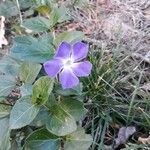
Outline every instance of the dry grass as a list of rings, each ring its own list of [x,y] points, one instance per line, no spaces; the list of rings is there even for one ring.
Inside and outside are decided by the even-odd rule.
[[[113,118],[114,124],[117,125],[119,123],[119,129],[123,124],[128,125],[134,123],[138,128],[134,141],[135,142],[139,134],[148,134],[149,130],[148,128],[150,124],[149,120],[150,118],[149,114],[150,110],[150,84],[149,86],[150,78],[150,6],[150,0],[79,0],[82,3],[76,2],[73,7],[70,3],[70,1],[65,1],[64,4],[71,5],[71,8],[69,13],[75,20],[68,25],[66,25],[68,30],[82,30],[86,35],[85,41],[89,42],[92,49],[97,52],[103,53],[102,58],[98,61],[100,61],[100,68],[104,64],[106,64],[108,60],[107,58],[111,58],[114,60],[117,67],[117,78],[114,79],[111,85],[110,85],[109,81],[105,80],[103,81],[111,88],[108,88],[112,90],[105,89],[103,91],[94,89],[92,90],[97,94],[101,92],[102,95],[105,90],[104,96],[93,95],[95,97],[99,100],[105,96],[106,100],[101,101],[97,104],[94,103],[92,107],[89,108],[89,113],[86,119],[85,127],[92,133],[94,138],[94,142],[92,148],[90,148],[94,150],[97,146],[100,149],[110,149],[113,148],[102,144],[106,143],[107,144],[114,138],[115,134],[112,130],[116,132],[116,127],[110,124],[110,118]],[[123,119],[120,123],[119,122],[112,113],[108,113],[109,104],[111,105],[115,115],[116,112]],[[98,75],[95,79],[95,84],[90,82],[94,79],[90,79],[89,84],[93,84],[92,88],[99,80]],[[114,102],[109,102],[114,99]],[[108,107],[104,108],[106,104]],[[99,88],[102,87],[98,84]],[[130,145],[130,142],[126,146]],[[92,91],[90,88],[89,91]],[[110,78],[112,77],[110,74]]]
[[[118,80],[124,81],[128,84],[128,88],[132,89],[132,83],[126,82],[138,78],[142,71],[142,80],[139,86],[141,87],[149,82],[150,68],[150,55],[149,51],[150,43],[150,10],[150,1],[148,0],[89,0],[81,0],[79,5],[79,1],[75,3],[73,8],[72,8],[70,13],[74,20],[71,24],[67,25],[69,30],[75,29],[83,31],[86,35],[86,39],[90,44],[95,45],[95,50],[104,49],[107,53],[107,51],[112,52],[117,59],[119,63],[119,68],[121,73]],[[70,5],[70,1],[64,3]]]

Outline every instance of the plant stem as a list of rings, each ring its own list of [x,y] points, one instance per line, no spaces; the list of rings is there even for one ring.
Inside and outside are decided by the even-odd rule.
[[[16,1],[17,7],[19,12],[20,22],[21,27],[22,25],[23,21],[21,12],[20,7],[19,1],[17,0]]]

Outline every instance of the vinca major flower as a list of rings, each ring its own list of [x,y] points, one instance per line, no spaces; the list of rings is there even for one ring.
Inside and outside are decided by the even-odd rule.
[[[63,89],[72,88],[75,86],[79,85],[79,81],[78,77],[82,77],[87,76],[91,73],[92,65],[90,62],[85,60],[86,56],[87,58],[88,50],[88,45],[82,42],[78,42],[73,45],[70,45],[70,44],[66,42],[62,42],[58,48],[55,55],[53,59],[44,63],[44,68],[46,72],[51,78],[55,78],[58,74],[59,75],[59,79],[61,83]]]

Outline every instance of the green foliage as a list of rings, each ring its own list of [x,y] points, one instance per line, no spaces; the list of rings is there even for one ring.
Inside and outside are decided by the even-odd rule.
[[[4,104],[0,104],[0,118],[2,118],[8,116],[10,112],[11,108],[9,105]]]
[[[115,88],[113,88],[112,84],[115,79],[117,78],[116,67],[117,67],[113,59],[114,58],[107,58],[105,62],[102,61],[103,57],[107,57],[105,56],[103,56],[103,52],[96,53],[92,52],[90,55],[90,58],[93,65],[93,71],[90,76],[82,82],[87,84],[84,86],[85,90],[89,96],[90,96],[92,100],[97,102],[99,105],[99,103],[103,104],[104,101],[104,105],[101,105],[102,106],[101,110],[103,110],[106,102],[106,107],[110,105],[111,108],[111,103],[107,103],[107,99],[108,101],[114,97],[109,97],[106,93],[107,91],[111,93],[113,91],[115,91]]]
[[[27,19],[24,20],[23,25],[24,27],[29,29],[33,32],[35,33],[40,32],[46,31],[52,29],[56,24],[64,22],[69,20],[70,18],[68,14],[67,13],[67,9],[65,7],[61,6],[60,7],[56,6],[54,6],[53,8],[52,3],[51,3],[47,1],[48,2],[43,3],[37,7],[35,5],[35,10],[41,14],[43,15],[43,17],[39,16]]]
[[[76,125],[75,119],[68,113],[67,113],[65,109],[61,108],[62,107],[58,104],[53,105],[49,110],[50,112],[49,118],[46,119],[48,119],[46,124],[46,128],[52,133],[59,136],[63,136],[68,134],[76,130],[77,126]]]
[[[66,140],[66,144],[65,142],[64,149],[67,150],[74,150],[78,149],[83,150],[87,150],[90,146],[92,143],[92,137],[90,135],[86,134],[85,133],[84,129],[80,128],[77,129],[77,130],[69,135],[67,135]]]
[[[71,133],[72,132],[76,130],[77,126],[75,121],[79,121],[85,114],[86,113],[86,109],[84,108],[83,103],[77,100],[70,98],[66,99],[68,98],[63,99],[60,101],[55,101],[54,98],[52,100],[51,98],[49,102],[50,104],[45,106],[49,107],[48,108],[49,112],[49,116],[48,120],[46,124],[47,129],[54,134],[60,136],[64,136]]]
[[[34,83],[32,91],[32,103],[34,104],[41,105],[45,103],[48,99],[49,96],[52,91],[53,87],[53,80],[48,77],[49,76],[45,76],[40,78]]]
[[[67,11],[65,7],[62,6],[58,8],[54,8],[51,12],[49,16],[50,16],[51,22],[51,26],[55,26],[58,22],[59,23],[69,20],[70,18],[67,13]]]
[[[54,2],[55,4],[55,0],[33,0],[36,4],[36,5],[40,6],[45,5],[51,6]]]
[[[9,150],[10,148],[9,133],[9,118],[5,117],[7,118],[0,118],[0,134],[1,132],[0,137],[0,146],[1,150]]]
[[[63,139],[64,145],[64,150],[77,150],[75,149],[82,150],[87,150],[90,146],[92,142],[92,137],[90,135],[86,134],[83,128],[78,128],[77,130],[70,134],[65,137],[59,137],[49,132],[44,128],[37,130],[29,135],[26,140],[25,147],[25,149],[41,150],[46,149],[59,150],[61,147],[61,143]]]
[[[83,105],[83,103],[79,101],[74,99],[68,98],[69,99],[65,99],[61,101],[60,102],[59,104],[63,110],[64,110],[69,114],[72,116],[73,116],[73,117],[76,121],[80,121],[78,120],[82,119],[86,112],[86,110]]]
[[[24,96],[26,97],[23,97],[16,102],[11,112],[10,117],[10,129],[16,129],[21,128],[31,123],[38,113],[40,108],[35,105],[31,103],[31,98],[28,96]]]
[[[8,96],[12,90],[16,87],[16,78],[13,76],[7,75],[9,76],[4,75],[0,75],[0,96]]]
[[[51,10],[52,9],[48,6],[46,5],[42,5],[38,7],[37,6],[36,11],[37,11],[41,14],[46,15],[50,14]]]
[[[79,128],[74,132],[70,134],[63,138],[64,137],[59,137],[49,132],[44,128],[37,130],[31,134],[27,137],[25,145],[25,149],[33,149],[41,150],[49,148],[52,150],[56,150],[60,149],[61,145],[61,141],[64,140],[64,150],[76,150],[76,148],[80,149],[81,150],[87,150],[91,144],[92,142],[92,137],[90,135],[86,134],[85,135],[84,129],[80,128]]]
[[[53,53],[54,53],[52,45],[50,43],[53,41],[49,41],[49,43],[47,43],[49,39],[47,40],[41,38],[37,39],[31,36],[18,36],[20,37],[16,37],[15,40],[14,44],[11,50],[11,56],[17,59],[25,61],[29,61],[37,63],[42,63],[48,60],[52,57]]]
[[[32,18],[24,20],[23,26],[26,28],[27,28],[34,32],[39,32],[48,31],[46,30],[50,29],[51,22],[49,22],[51,21],[43,17],[35,17],[33,18]]]
[[[68,150],[80,149],[85,150],[90,147],[92,140],[91,136],[85,133],[84,129],[78,128],[79,123],[84,117],[87,112],[84,106],[83,100],[84,96],[82,83],[72,89],[64,90],[57,84],[56,80],[52,79],[45,75],[45,73],[42,67],[43,63],[51,59],[54,55],[57,46],[63,41],[73,43],[84,38],[84,34],[80,31],[76,31],[54,32],[56,27],[65,22],[71,19],[68,13],[68,8],[59,5],[55,0],[51,1],[47,0],[35,0],[31,1],[19,0],[19,5],[14,1],[9,0],[4,2],[0,2],[0,15],[3,15],[7,17],[14,16],[15,20],[19,16],[19,22],[23,23],[19,26],[17,21],[14,26],[19,27],[17,34],[19,33],[19,36],[15,37],[14,40],[13,45],[8,55],[3,57],[0,61],[0,136],[0,150],[18,149],[33,150],[41,150],[46,149],[57,150],[61,149]],[[37,16],[33,17],[32,18],[33,12],[38,12]],[[30,29],[32,31],[29,36],[26,29]]]
[[[30,95],[32,95],[32,85],[30,84],[25,84],[20,87],[20,92],[22,97]]]
[[[41,68],[41,66],[42,65],[33,63],[27,62],[23,62],[21,66],[20,72],[19,75],[21,81],[26,84],[32,84],[35,80],[37,76],[38,75]]]
[[[7,57],[7,55],[3,57],[0,61],[0,72],[1,72],[8,75],[13,76],[17,76],[18,74],[20,65],[19,62],[12,58],[8,55]]]
[[[56,93],[63,96],[67,96],[72,95],[81,96],[83,94],[82,91],[82,83],[81,83],[75,87],[71,89],[64,89],[63,91],[63,89],[59,87],[56,89]]]
[[[59,43],[63,42],[61,41],[66,41],[71,43],[72,42],[79,41],[83,39],[84,38],[84,34],[82,32],[78,31],[68,31],[70,32],[67,31],[62,33],[61,33],[57,35],[55,40],[54,41],[55,45],[59,45]]]
[[[31,7],[32,5],[33,7],[34,2],[33,4],[33,0],[19,0],[19,2],[21,9],[26,9]]]
[[[35,118],[31,124],[33,126],[40,127],[45,126],[45,125],[47,121],[48,116],[49,118],[49,113],[47,109],[45,108],[47,107],[41,107],[41,108],[38,114]]]
[[[42,129],[37,130],[34,132],[30,134],[32,135],[28,135],[30,136],[26,139],[25,148],[26,149],[39,150],[48,149],[46,148],[53,150],[57,150],[60,146],[60,138],[55,135],[52,134],[45,129],[44,128]]]
[[[123,52],[125,42],[121,45],[122,39],[116,39],[117,43],[114,43],[114,37],[109,44],[104,36],[100,42],[96,31],[87,37],[84,37],[82,30],[90,31],[88,25],[95,21],[94,11],[95,5],[89,5],[89,0],[76,0],[70,1],[50,0],[0,0],[0,16],[6,17],[5,26],[6,31],[5,36],[10,45],[2,47],[3,51],[11,46],[11,40],[13,37],[13,46],[0,61],[0,150],[18,150],[22,149],[29,150],[76,150],[114,149],[115,140],[119,127],[131,124],[136,124],[139,133],[146,135],[150,125],[150,118],[149,114],[150,110],[149,77],[149,64],[137,59],[133,60],[130,54],[127,50],[129,46],[127,46]],[[91,50],[88,58],[93,65],[92,72],[90,76],[86,78],[80,78],[80,84],[72,89],[63,89],[58,83],[58,78],[54,79],[45,76],[45,72],[43,67],[43,63],[53,58],[55,51],[62,41],[66,41],[72,43],[83,40],[88,43]],[[146,145],[136,145],[137,134],[133,135],[134,144],[128,142],[123,149],[147,149]],[[92,17],[88,18],[90,15],[86,16],[86,11],[92,13]],[[72,24],[74,30],[78,24],[77,29],[81,31],[72,30]],[[96,22],[99,22],[99,16],[96,16]],[[135,64],[130,65],[133,61]],[[94,3],[90,0],[90,4]],[[81,20],[86,17],[88,19]]]
[[[0,16],[4,16],[9,17],[14,16],[18,14],[18,9],[15,2],[10,0],[6,0],[8,1],[0,1]]]

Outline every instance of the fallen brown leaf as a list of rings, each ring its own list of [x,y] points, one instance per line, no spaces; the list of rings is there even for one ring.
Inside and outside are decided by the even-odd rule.
[[[138,139],[139,142],[143,144],[150,144],[150,135],[148,138],[144,138],[140,137]]]
[[[130,136],[134,134],[136,130],[137,129],[133,126],[128,126],[130,127],[123,127],[119,129],[118,137],[115,139],[115,143],[114,148],[116,149],[119,145],[124,144],[126,143]]]

